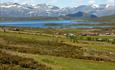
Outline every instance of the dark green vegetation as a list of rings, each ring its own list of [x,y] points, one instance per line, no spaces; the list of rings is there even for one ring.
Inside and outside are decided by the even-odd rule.
[[[9,54],[6,53],[0,50],[0,70],[51,70],[51,68],[46,66],[46,65],[41,64],[36,61],[35,61],[32,59],[28,58],[24,58],[17,56]]]
[[[0,17],[0,21],[27,21],[31,20],[29,21],[34,20],[64,20],[73,19],[75,18],[65,17]]]
[[[115,15],[110,15],[112,16],[107,16],[95,18],[80,18],[82,19],[78,18],[80,19],[76,18],[78,19],[74,18],[73,20],[73,18],[70,20],[77,21],[78,23],[76,23],[65,25],[65,27],[78,26],[91,26],[89,27],[93,26],[93,28],[107,28],[105,27],[110,28],[115,28]],[[84,24],[80,23],[78,22],[81,22],[82,21],[85,21],[86,23],[82,23]],[[90,21],[92,23],[89,23]],[[96,22],[96,23],[95,24],[95,22]],[[87,23],[87,22],[88,22],[88,23]]]
[[[110,15],[112,16],[107,16],[96,18],[94,18],[90,19],[92,18],[89,19],[85,18],[87,19],[83,19],[89,21],[94,21],[102,23],[100,24],[84,24],[87,25],[93,26],[91,25],[98,26],[110,26],[115,27],[115,15]],[[82,25],[82,24],[81,23],[81,25]]]
[[[107,16],[95,18],[90,19],[92,18],[88,19],[90,18],[87,19],[87,18],[84,19],[92,21],[98,21],[103,22],[110,21],[114,22],[115,20],[115,15],[110,15],[112,16]]]
[[[9,68],[12,70],[16,68],[18,70],[24,70],[22,69],[32,70],[36,70],[39,68],[43,68],[39,70],[50,70],[50,66],[52,70],[114,70],[115,68],[115,46],[114,41],[115,37],[114,35],[106,36],[108,35],[102,36],[79,36],[79,34],[84,33],[91,32],[104,33],[108,32],[112,31],[111,32],[115,30],[114,28],[112,29],[53,29],[49,28],[45,29],[41,29],[23,28],[19,28],[19,30],[17,31],[12,27],[5,27],[6,30],[5,33],[1,26],[0,28],[0,51],[1,49],[0,56],[0,62],[1,66],[0,68],[8,68],[4,70],[6,70]],[[75,36],[64,35],[64,34],[68,34],[70,33],[75,34]],[[99,41],[100,38],[103,41]],[[114,39],[110,41],[109,40],[109,39]],[[26,69],[25,68],[25,66],[27,66]],[[8,63],[3,63],[6,62]],[[24,68],[23,66],[24,64]]]

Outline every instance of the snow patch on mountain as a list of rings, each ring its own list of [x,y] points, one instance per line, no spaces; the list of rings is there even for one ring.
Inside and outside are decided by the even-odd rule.
[[[60,16],[65,16],[69,14],[73,14],[79,12],[79,11],[84,12],[91,14],[93,14],[97,16],[103,16],[115,14],[115,7],[111,5],[105,4],[98,5],[94,3],[93,3],[89,5],[81,5],[77,7],[69,8],[71,7],[60,8],[56,6],[44,4],[31,5],[25,4],[21,4],[9,2],[10,3],[0,3],[0,16],[8,16],[23,17],[27,17],[42,16],[47,16],[51,17]]]

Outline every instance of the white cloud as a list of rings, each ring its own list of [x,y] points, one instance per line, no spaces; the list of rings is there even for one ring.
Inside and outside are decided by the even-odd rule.
[[[24,4],[29,4],[34,5],[36,0],[24,0],[23,3]]]
[[[108,0],[107,3],[109,5],[111,5],[115,4],[115,0]]]
[[[52,4],[57,4],[55,3],[60,2],[60,0],[46,0],[47,2],[45,3]]]
[[[79,4],[79,5],[83,3],[83,0],[72,0],[73,3]]]
[[[113,5],[115,5],[115,0],[107,0],[107,7],[106,5],[107,8]]]
[[[33,5],[41,3],[51,4],[55,4],[60,1],[62,0],[25,0],[21,3],[25,4],[29,4]]]
[[[88,4],[91,5],[96,3],[95,0],[89,0]]]

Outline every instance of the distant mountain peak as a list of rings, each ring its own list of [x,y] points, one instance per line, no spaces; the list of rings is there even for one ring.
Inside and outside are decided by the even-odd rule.
[[[72,14],[71,14],[66,15],[70,17],[83,18],[96,18],[97,16],[93,14],[91,14],[84,12],[79,11],[79,12]]]
[[[7,2],[5,3],[0,3],[0,4],[5,5],[21,5],[18,3],[11,2]]]
[[[93,8],[99,8],[99,5],[95,4],[89,5]]]
[[[81,6],[71,8],[71,7],[60,8],[56,6],[44,4],[30,5],[32,4],[21,4],[10,2],[6,3],[0,3],[0,16],[13,16],[18,17],[22,16],[20,17],[26,17],[24,16],[29,17],[44,16],[54,16],[52,17],[63,16],[70,15],[74,14],[79,15],[81,14],[82,16],[86,17],[86,15],[90,15],[90,14],[94,16],[105,16],[115,14],[115,7],[112,6],[108,4],[104,4],[98,5],[94,4],[88,5],[79,5]]]

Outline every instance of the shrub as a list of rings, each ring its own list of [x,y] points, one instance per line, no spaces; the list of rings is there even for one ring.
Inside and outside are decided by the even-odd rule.
[[[4,53],[0,51],[0,70],[34,70],[32,69],[37,70],[53,70],[51,68],[46,66],[46,65],[41,64],[37,62],[32,59],[19,57],[20,56],[16,56]]]

